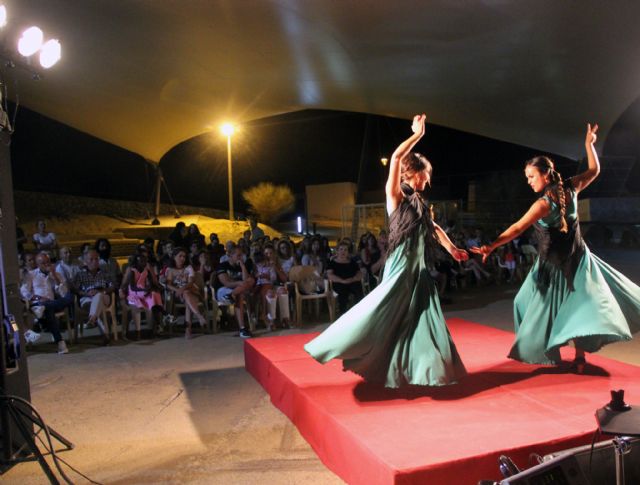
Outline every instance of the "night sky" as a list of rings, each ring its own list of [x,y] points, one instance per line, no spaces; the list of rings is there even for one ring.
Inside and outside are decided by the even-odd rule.
[[[234,197],[238,209],[245,207],[240,192],[262,181],[288,185],[301,201],[305,185],[351,181],[358,184],[361,201],[374,202],[386,179],[386,169],[380,162],[381,157],[389,158],[395,146],[411,134],[409,120],[337,111],[306,110],[254,121],[241,126],[232,139]],[[21,107],[12,141],[12,162],[15,189],[145,201],[152,199],[154,170],[141,156],[95,138]],[[536,150],[443,127],[427,124],[427,133],[416,148],[430,159],[434,167],[432,199],[466,199],[468,181],[485,177],[489,172],[522,171],[524,161],[541,152]],[[216,132],[195,137],[175,146],[159,162],[175,203],[227,209],[227,161],[226,138]],[[561,170],[571,175],[577,167],[575,161],[552,155]],[[527,189],[523,176],[522,188]],[[163,192],[163,201],[169,200]]]

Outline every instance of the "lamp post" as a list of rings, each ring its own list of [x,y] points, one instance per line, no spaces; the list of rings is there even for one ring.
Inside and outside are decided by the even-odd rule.
[[[233,221],[234,219],[233,190],[232,185],[232,167],[231,144],[231,137],[233,134],[235,129],[233,124],[229,123],[224,123],[221,128],[222,134],[227,137],[227,151],[228,173],[228,185],[229,207],[229,220]]]

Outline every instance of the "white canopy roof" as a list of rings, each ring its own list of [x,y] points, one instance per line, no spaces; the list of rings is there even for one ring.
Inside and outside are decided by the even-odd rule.
[[[584,125],[589,121],[598,121],[604,135],[620,115],[640,94],[640,2],[588,0],[578,2],[486,0],[482,1],[366,0],[6,0],[9,18],[1,36],[5,56],[18,60],[15,40],[23,29],[36,23],[45,31],[45,38],[57,38],[62,42],[63,60],[34,82],[25,68],[2,68],[11,99],[19,96],[22,105],[157,162],[175,144],[217,127],[222,120],[244,121],[310,107],[374,113],[408,118],[417,112],[427,112],[429,122],[574,157],[581,156]]]

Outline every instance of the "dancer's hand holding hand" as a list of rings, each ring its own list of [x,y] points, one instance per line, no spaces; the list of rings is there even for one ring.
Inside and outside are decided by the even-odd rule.
[[[423,136],[425,132],[425,127],[426,117],[425,113],[420,115],[415,115],[413,119],[412,128],[413,133],[417,134],[422,137]]]
[[[457,248],[454,248],[451,253],[451,256],[457,261],[466,261],[470,258],[466,250],[461,249]]]
[[[593,127],[589,122],[587,125],[587,131],[586,135],[585,144],[588,146],[595,144],[597,140],[597,135],[596,133],[598,129],[598,125],[594,123]]]
[[[493,250],[490,246],[484,245],[479,248],[477,247],[472,247],[468,250],[472,252],[472,253],[482,255],[482,262],[485,263],[487,259],[492,252]]]

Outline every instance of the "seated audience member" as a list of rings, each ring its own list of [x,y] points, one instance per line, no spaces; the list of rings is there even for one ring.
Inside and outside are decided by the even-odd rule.
[[[377,240],[372,233],[368,233],[367,237],[364,242],[364,246],[360,252],[361,263],[366,272],[367,281],[370,289],[374,289],[377,284],[376,276],[379,276],[384,262],[381,251],[378,246]]]
[[[154,335],[159,335],[163,316],[165,322],[169,323],[173,320],[164,307],[160,291],[162,289],[157,280],[154,271],[152,271],[148,262],[146,253],[138,252],[130,257],[130,263],[125,274],[120,291],[120,297],[126,299],[128,304],[137,308],[145,310],[151,310],[153,317],[152,330]],[[137,338],[141,338],[138,332]]]
[[[75,276],[80,270],[80,268],[75,262],[72,258],[71,248],[67,246],[62,246],[59,250],[59,259],[56,265],[56,271],[61,274],[64,278],[69,288],[70,288],[73,283]]]
[[[311,266],[315,267],[318,275],[323,276],[326,269],[327,264],[327,260],[325,256],[322,251],[321,242],[320,237],[314,236],[311,240],[308,253],[303,255],[301,259],[301,264],[305,266]]]
[[[328,263],[327,273],[327,277],[332,283],[333,291],[338,294],[338,302],[339,310],[341,314],[347,311],[349,295],[353,294],[357,303],[363,297],[362,286],[362,272],[358,264],[349,256],[349,242],[341,241],[338,245],[335,257]]]
[[[23,282],[28,272],[33,270],[37,268],[36,259],[35,254],[30,252],[26,252],[22,257],[20,268],[20,282]]]
[[[195,255],[191,259],[191,264],[193,268],[196,273],[200,273],[204,282],[209,282],[214,271],[213,267],[211,263],[210,255],[207,251],[201,250]]]
[[[351,238],[347,237],[345,237],[340,240],[339,240],[337,245],[336,246],[336,254],[334,254],[334,258],[337,254],[337,249],[340,244],[344,244],[347,246],[348,250],[348,254],[350,258],[354,258],[355,254],[354,248],[354,244]],[[357,263],[359,260],[359,255],[356,261]]]
[[[281,239],[278,243],[276,250],[278,261],[280,266],[288,277],[289,272],[292,267],[296,264],[295,253],[293,245],[291,241],[287,239]]]
[[[76,264],[81,268],[85,266],[85,257],[87,253],[91,248],[92,250],[92,244],[88,242],[86,242],[81,245],[80,249],[80,253],[76,261]]]
[[[120,267],[115,258],[111,257],[111,244],[109,240],[105,238],[100,238],[95,241],[94,249],[99,253],[99,263],[103,271],[105,271],[115,286],[116,291],[120,287],[120,283],[122,279],[122,275]]]
[[[306,235],[300,242],[294,253],[297,261],[302,261],[303,254],[308,254],[311,250],[311,236]]]
[[[211,233],[209,237],[210,239],[210,244],[207,245],[207,249],[211,257],[211,262],[214,269],[217,269],[220,263],[220,259],[225,253],[225,249],[223,245],[219,241],[218,235],[215,233]]]
[[[274,321],[276,317],[276,304],[278,307],[281,323],[284,328],[288,328],[290,317],[288,292],[286,286],[287,276],[278,264],[273,247],[267,246],[262,250],[255,251],[254,259],[255,293],[263,304],[262,311],[267,313],[260,316],[263,321],[266,315],[266,327],[268,331],[272,331],[274,326]]]
[[[33,308],[36,315],[41,314],[38,320],[44,323],[43,327],[53,335],[54,341],[58,345],[58,354],[67,354],[68,350],[60,332],[59,324],[54,314],[70,306],[72,299],[63,276],[56,272],[48,254],[43,251],[36,256],[36,268],[28,272],[21,286],[21,295]],[[26,330],[25,339],[29,342],[35,342],[41,336],[32,330]],[[37,311],[38,306],[45,310],[41,313]]]
[[[251,235],[251,242],[256,241],[261,238],[265,236],[265,234],[263,230],[258,226],[257,220],[255,217],[251,217],[247,219],[250,227]]]
[[[218,285],[217,283],[216,299],[221,302],[233,303],[235,308],[235,316],[240,330],[239,335],[243,338],[249,338],[253,336],[251,332],[246,326],[244,315],[247,297],[251,292],[255,283],[255,279],[251,275],[252,268],[248,268],[243,261],[243,254],[240,248],[237,247],[230,252],[228,260],[220,264],[217,273]]]
[[[172,260],[172,253],[174,248],[172,240],[167,240],[162,243],[161,247],[161,251],[159,253],[159,268],[158,272],[159,282],[164,285],[165,281],[164,280],[166,271],[170,265]]]
[[[202,293],[205,288],[199,288],[195,283],[195,272],[192,266],[187,264],[187,256],[186,251],[182,248],[178,247],[173,250],[172,256],[173,258],[170,266],[165,273],[166,281],[166,286],[174,295],[178,300],[187,305],[193,315],[194,314],[204,329],[207,323],[206,319],[199,310],[199,304],[202,300]],[[191,321],[186,321],[185,338],[190,339],[192,335]]]
[[[191,223],[187,229],[186,242],[186,246],[183,247],[191,248],[191,247],[195,242],[197,245],[198,249],[204,248],[205,244],[205,237],[200,232],[198,227],[195,223]]]
[[[203,250],[198,242],[192,242],[189,247],[189,252],[188,257],[189,261],[193,261],[193,258],[198,256],[197,255]]]
[[[226,242],[225,247],[225,253],[220,259],[220,264],[221,264],[229,260],[230,258],[231,253],[233,253],[237,247],[235,242],[230,240]]]
[[[79,303],[82,308],[88,309],[89,316],[87,324],[87,328],[97,325],[103,337],[103,343],[107,346],[110,342],[107,330],[104,323],[100,317],[102,315],[103,309],[111,304],[111,300],[114,296],[115,286],[108,273],[101,268],[99,256],[97,251],[93,249],[89,249],[85,254],[85,265],[76,275],[73,284],[73,291],[79,296]]]
[[[187,232],[188,232],[185,222],[179,221],[174,228],[168,237],[168,239],[172,241],[174,247],[187,247]]]
[[[476,258],[471,257],[466,261],[461,261],[461,268],[464,273],[473,273],[477,284],[481,284],[483,281],[487,282],[490,280],[491,274],[483,268],[480,262]]]
[[[243,254],[243,258],[245,261],[249,254],[249,250],[250,242],[247,242],[246,239],[242,238],[240,239],[239,239],[236,245],[236,246],[242,250]]]
[[[248,229],[243,232],[243,235],[241,239],[243,239],[246,246],[247,247],[249,246],[252,240],[251,235],[251,231],[252,230]]]
[[[155,249],[155,241],[152,237],[148,237],[144,239],[143,243],[147,250],[147,255],[148,263],[157,270],[159,265],[159,261]]]
[[[58,245],[55,233],[46,231],[46,222],[43,220],[37,220],[36,227],[37,232],[32,235],[34,246],[38,252],[45,251],[51,256],[55,257]]]
[[[480,247],[483,243],[483,241],[482,232],[480,228],[476,228],[473,232],[473,234],[469,235],[469,236],[466,241],[466,246],[467,248],[476,247]]]

